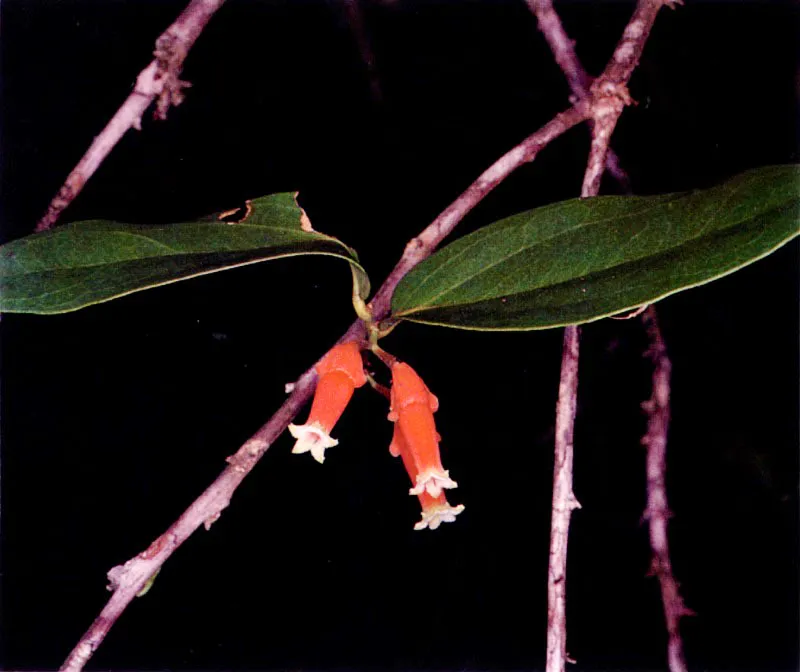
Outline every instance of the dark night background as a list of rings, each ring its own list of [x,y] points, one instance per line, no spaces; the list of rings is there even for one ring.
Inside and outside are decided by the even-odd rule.
[[[210,532],[199,531],[168,561],[149,595],[132,603],[91,662],[89,670],[348,669],[543,670],[553,425],[562,332],[493,334],[404,325],[384,345],[419,370],[442,402],[438,418],[445,464],[461,485],[450,501],[467,505],[459,520],[434,532],[413,532],[419,512],[400,463],[390,457],[386,402],[362,389],[333,434],[340,440],[322,468],[307,456],[291,456],[289,437],[278,439]],[[524,2],[364,1],[363,18],[374,52],[378,92],[370,81],[340,3],[229,0],[197,42],[183,73],[194,85],[181,108],[125,137],[65,216],[155,223],[188,220],[270,192],[298,189],[316,229],[338,236],[357,249],[377,287],[406,243],[495,159],[566,106],[568,90]],[[62,316],[2,316],[2,665],[4,669],[55,670],[104,605],[107,570],[147,547],[219,473],[225,460],[282,403],[284,383],[295,379],[352,321],[347,268],[336,259],[302,258],[262,264],[160,288]],[[670,529],[674,566],[687,603],[698,615],[682,622],[687,656],[693,670],[797,670],[798,664],[798,245],[794,243],[740,272],[657,304],[674,367],[668,484],[674,516]],[[750,167],[797,161],[797,8],[790,3],[727,2],[662,10],[630,89],[639,104],[625,113],[613,140],[638,194],[708,187]],[[649,395],[650,369],[640,322],[604,320],[584,327],[575,455],[575,492],[584,507],[572,517],[568,582],[569,650],[578,670],[664,670],[666,638],[657,581],[648,577],[647,529],[639,523],[645,495],[642,401]],[[150,56],[154,40],[183,8],[185,1],[5,0],[2,10],[3,238],[28,234],[69,171],[126,95]],[[459,234],[502,216],[578,194],[588,143],[586,128],[574,129],[509,179],[465,220]],[[556,3],[588,71],[600,72],[631,13],[633,3]]]

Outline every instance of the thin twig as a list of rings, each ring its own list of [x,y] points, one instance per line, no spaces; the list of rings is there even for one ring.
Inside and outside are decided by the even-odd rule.
[[[673,9],[676,4],[682,4],[682,0],[639,0],[632,17],[627,25],[611,59],[599,79],[621,86],[626,86],[634,70],[638,64],[645,45],[659,10],[665,5]],[[599,82],[595,81],[591,88],[596,87]]]
[[[609,84],[597,89],[598,95],[593,98],[593,121],[591,127],[591,145],[581,192],[583,198],[599,195],[602,176],[605,170],[611,136],[618,120],[625,106],[631,101],[617,94],[627,92],[626,87]]]
[[[579,506],[572,489],[573,439],[575,411],[577,404],[577,377],[579,353],[579,334],[577,326],[565,328],[556,422],[555,458],[550,549],[548,572],[548,619],[546,665],[546,672],[563,672],[567,661],[566,642],[567,637],[566,616],[566,568],[569,524],[572,510]],[[605,71],[589,88],[593,123],[591,127],[592,141],[581,192],[583,198],[595,196],[599,193],[600,182],[606,163],[610,139],[621,112],[630,101],[626,85],[640,57],[654,20],[662,4],[663,0],[640,0]],[[558,54],[554,48],[555,59],[564,58],[562,49]],[[562,28],[560,41],[567,38]]]
[[[158,99],[154,116],[164,120],[170,107],[179,105],[184,99],[183,89],[191,85],[179,78],[185,58],[196,40],[212,16],[226,0],[192,0],[178,18],[156,41],[153,61],[139,74],[133,91],[87,150],[49,205],[45,214],[36,225],[36,232],[44,231],[52,227],[62,213],[78,195],[93,174],[126,132],[132,128],[140,130],[143,114],[153,101]]]
[[[578,367],[579,361],[579,327],[567,326],[564,332],[561,373],[556,413],[555,444],[551,530],[548,570],[548,617],[546,663],[547,672],[563,672],[567,660],[566,639],[566,574],[569,525],[572,511],[580,505],[573,492],[573,455],[574,423],[577,407]]]
[[[565,76],[573,94],[572,102],[586,99],[590,94],[590,89],[593,79],[585,70],[580,62],[574,47],[574,42],[569,38],[557,13],[554,8],[551,0],[527,0],[528,6],[537,18],[539,28],[548,43],[556,61]],[[620,185],[627,194],[631,191],[629,176],[621,166],[618,157],[614,151],[609,149],[605,162],[605,168]],[[594,126],[591,121],[590,129]]]
[[[515,170],[526,163],[533,161],[539,151],[566,131],[589,117],[591,110],[589,104],[581,103],[559,114],[535,133],[501,157],[476,180],[419,235],[408,243],[402,257],[370,304],[376,321],[388,316],[391,297],[399,281],[416,265],[432,253],[435,248],[482,199]]]
[[[685,606],[679,591],[679,585],[673,574],[669,550],[667,530],[668,521],[672,515],[668,506],[666,486],[666,453],[670,414],[670,388],[671,364],[659,326],[655,309],[651,306],[641,315],[649,338],[649,348],[646,354],[655,362],[652,377],[652,397],[642,405],[648,416],[648,429],[641,442],[647,447],[646,471],[647,475],[647,505],[644,515],[649,524],[650,545],[653,553],[651,571],[659,579],[668,637],[668,661],[670,672],[687,672],[679,625],[681,617],[694,613]]]
[[[233,455],[228,458],[229,464],[211,486],[207,488],[177,520],[143,552],[109,571],[108,576],[113,594],[104,608],[70,654],[60,669],[64,671],[76,672],[81,670],[123,611],[179,546],[202,524],[208,529],[229,504],[231,495],[274,440],[281,434],[307,401],[309,393],[316,381],[316,373],[311,369],[298,379],[293,392],[275,414]]]
[[[203,523],[208,528],[219,516],[240,483],[313,394],[316,382],[313,366],[298,379],[289,398],[274,416],[228,460],[230,465],[166,532],[153,542],[147,550],[109,572],[110,587],[114,593],[100,615],[81,639],[61,669],[73,671],[80,670],[102,641],[109,630],[127,606],[155,575],[168,557]],[[381,320],[388,316],[392,293],[404,275],[427,256],[480,201],[512,172],[522,165],[533,160],[541,149],[564,132],[593,114],[593,101],[579,101],[574,107],[562,113],[495,162],[452,204],[417,237],[408,244],[401,259],[376,294],[370,305],[375,320]],[[569,491],[571,495],[571,439],[573,423],[569,420],[560,434],[563,445],[569,445],[568,460],[560,463],[569,475]],[[362,339],[366,336],[363,322],[357,320],[337,342]],[[565,403],[559,402],[559,408],[574,408],[575,394],[565,390]],[[565,334],[565,346],[568,338],[577,345],[577,328],[569,327]],[[194,0],[193,4],[220,5],[223,0]],[[564,501],[571,510],[575,505],[568,496]],[[577,348],[574,356],[577,367]]]
[[[60,670],[77,672],[82,668],[127,606],[155,575],[166,560],[189,536],[203,524],[208,528],[220,515],[241,482],[275,440],[285,429],[312,395],[316,385],[316,375],[312,366],[291,386],[292,393],[276,414],[233,455],[228,458],[229,466],[220,475],[168,530],[154,541],[147,550],[109,571],[110,589],[114,591],[106,606],[70,654]],[[588,117],[590,109],[584,105],[563,112],[495,162],[418,236],[407,245],[403,256],[376,294],[370,305],[375,320],[383,319],[389,314],[391,296],[402,277],[418,263],[431,254],[435,248],[482,199],[516,169],[535,158],[537,152],[553,140]],[[337,342],[361,340],[367,336],[364,323],[358,319]]]
[[[600,182],[606,163],[610,139],[622,110],[632,102],[627,86],[628,81],[639,61],[649,34],[658,12],[664,4],[673,4],[665,0],[640,0],[631,19],[627,25],[610,61],[605,70],[591,85],[593,112],[592,143],[582,190],[582,196],[596,195],[599,191]]]
[[[593,105],[593,114],[592,143],[582,190],[582,196],[596,195],[599,191],[600,182],[606,161],[610,139],[622,110],[632,102],[627,86],[628,81],[638,63],[658,12],[664,4],[672,4],[664,0],[640,0],[604,72],[591,85]]]

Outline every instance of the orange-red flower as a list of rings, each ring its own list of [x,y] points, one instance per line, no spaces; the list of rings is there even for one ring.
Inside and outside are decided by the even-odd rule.
[[[449,504],[443,491],[435,498],[424,489],[418,495],[422,510],[422,519],[413,526],[416,531],[428,528],[435,531],[443,522],[454,522],[456,516],[464,510],[464,505],[453,506]],[[412,483],[416,483],[417,469],[413,456],[399,428],[399,424],[395,425],[390,451],[394,456],[401,456]]]
[[[391,408],[388,419],[395,423],[395,436],[389,449],[393,455],[402,455],[409,473],[413,486],[408,493],[412,495],[421,495],[425,493],[435,499],[442,495],[442,488],[454,488],[459,486],[444,469],[439,452],[439,438],[433,418],[433,414],[439,407],[439,401],[430,391],[414,369],[407,364],[398,361],[392,367]]]
[[[334,347],[315,367],[319,378],[308,421],[303,425],[289,425],[289,431],[297,440],[292,452],[297,453],[311,452],[313,458],[322,464],[326,448],[336,446],[339,442],[330,436],[330,432],[341,416],[352,396],[355,388],[363,386],[366,382],[359,346],[352,341]]]

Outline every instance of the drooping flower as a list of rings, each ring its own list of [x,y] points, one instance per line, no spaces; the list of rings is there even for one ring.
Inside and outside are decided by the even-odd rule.
[[[464,505],[453,506],[449,504],[442,490],[436,498],[424,490],[417,495],[422,509],[422,519],[413,526],[416,531],[428,528],[435,531],[443,522],[454,522],[457,515],[465,509]],[[400,456],[412,482],[416,484],[417,468],[413,456],[399,427],[399,423],[396,423],[390,448],[390,452],[395,456]]]
[[[450,478],[448,473],[442,466],[439,451],[439,436],[436,431],[433,414],[438,408],[438,399],[432,394],[416,372],[408,365],[398,361],[392,367],[392,384],[390,396],[391,406],[389,420],[396,423],[396,435],[401,435],[401,441],[393,441],[390,451],[395,455],[402,454],[404,445],[413,462],[415,473],[411,474],[413,486],[409,492],[413,495],[419,495],[425,492],[433,498],[438,498],[444,489],[457,487],[457,483]]]
[[[366,382],[359,346],[352,341],[334,347],[315,367],[319,378],[308,421],[303,425],[290,424],[288,428],[293,437],[297,439],[292,453],[301,453],[310,452],[316,461],[323,463],[326,449],[337,445],[338,441],[330,437],[330,432],[343,413],[356,388],[363,386]]]

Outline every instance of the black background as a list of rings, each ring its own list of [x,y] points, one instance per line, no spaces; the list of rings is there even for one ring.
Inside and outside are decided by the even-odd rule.
[[[440,399],[439,427],[446,466],[461,485],[450,500],[467,506],[457,522],[433,532],[411,530],[419,514],[400,464],[386,452],[391,431],[383,398],[362,389],[333,434],[341,441],[321,467],[307,456],[291,456],[289,438],[278,439],[210,532],[199,531],[168,561],[150,593],[130,606],[88,666],[92,669],[538,669],[544,667],[547,557],[554,415],[562,332],[493,334],[404,325],[386,340],[385,347],[417,368]],[[229,0],[197,42],[183,72],[194,85],[181,108],[125,137],[65,216],[65,221],[98,217],[146,223],[179,221],[236,206],[246,198],[297,188],[316,228],[354,245],[376,285],[400,256],[403,245],[495,159],[566,106],[568,91],[524,2],[363,2],[364,20],[374,51],[378,90],[372,87],[339,3]],[[56,669],[105,603],[105,571],[147,547],[218,474],[225,460],[282,403],[284,383],[295,379],[350,324],[349,273],[336,259],[302,258],[263,264],[172,285],[62,316],[2,316],[2,663],[5,669]],[[692,669],[793,670],[798,666],[798,353],[798,246],[794,243],[737,274],[660,302],[658,308],[674,367],[668,486],[675,517],[670,528],[675,570],[695,617],[682,623]],[[788,3],[694,3],[660,15],[630,89],[638,104],[625,113],[613,140],[638,194],[707,187],[753,166],[797,161],[797,9]],[[571,528],[568,584],[569,650],[579,670],[664,670],[666,636],[656,580],[648,577],[647,529],[639,523],[645,496],[642,401],[649,395],[650,367],[639,322],[604,320],[583,328],[574,489],[582,505]],[[5,0],[3,7],[3,238],[28,234],[65,177],[149,62],[153,41],[183,8],[183,2]],[[583,127],[560,139],[490,195],[458,229],[466,232],[505,214],[578,195],[589,137]],[[565,23],[589,72],[600,72],[631,13],[632,3],[558,3]]]

